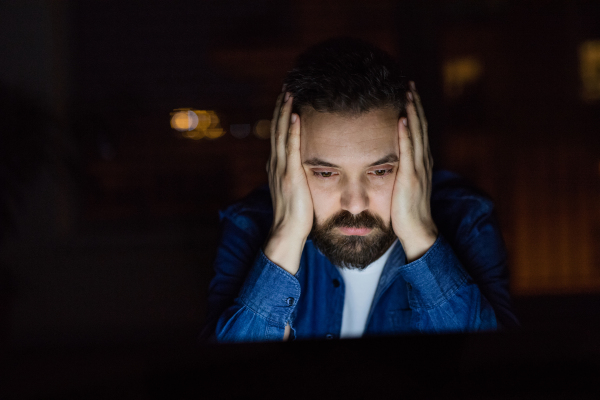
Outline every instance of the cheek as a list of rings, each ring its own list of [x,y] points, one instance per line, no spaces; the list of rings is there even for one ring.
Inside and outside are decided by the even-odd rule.
[[[322,223],[327,219],[341,210],[340,194],[337,186],[333,185],[328,185],[314,179],[308,179],[308,183],[311,194],[313,200],[314,210],[318,223]],[[381,183],[373,184],[365,183],[369,198],[369,209],[374,213],[378,215],[385,221],[389,221],[391,216],[391,203],[394,184],[394,179],[387,179]]]
[[[393,189],[393,180],[390,181],[372,188],[371,192],[369,196],[370,209],[374,212],[381,216],[384,221],[389,221],[391,214],[391,204]]]
[[[340,210],[340,205],[339,196],[333,188],[319,183],[312,179],[308,179],[308,184],[313,202],[314,210],[318,223],[322,223],[328,218]]]

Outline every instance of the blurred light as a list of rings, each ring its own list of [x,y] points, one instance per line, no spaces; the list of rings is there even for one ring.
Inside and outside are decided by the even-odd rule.
[[[225,131],[221,128],[207,128],[205,132],[206,137],[210,139],[215,139],[220,137],[224,135]]]
[[[600,40],[590,40],[584,42],[579,46],[580,72],[582,83],[582,96],[584,100],[596,100],[600,99]]]
[[[203,131],[207,129],[211,124],[211,118],[210,114],[206,111],[202,110],[194,110],[194,111],[197,116],[198,120],[197,129],[201,131]]]
[[[271,121],[269,120],[264,119],[257,121],[256,124],[255,123],[253,130],[254,135],[261,139],[266,139],[270,138],[270,131]]]
[[[252,129],[250,124],[231,124],[230,127],[230,131],[231,135],[239,139],[241,139],[247,137],[250,133]]]
[[[464,92],[466,87],[475,83],[479,80],[483,73],[483,65],[481,61],[475,57],[470,56],[468,57],[457,58],[444,62],[443,67],[444,93],[449,98],[459,98]]]
[[[171,125],[173,129],[183,132],[184,131],[190,131],[196,128],[199,123],[199,119],[197,114],[190,110],[186,111],[179,111],[174,113],[171,119]]]
[[[189,139],[197,140],[202,139],[205,135],[204,131],[193,130],[191,131],[186,131],[182,133],[182,136]]]
[[[216,139],[226,134],[220,125],[220,119],[214,110],[195,110],[187,108],[176,109],[172,112],[171,125],[173,128],[181,132],[182,136],[189,139],[197,140],[205,138],[210,139]]]
[[[220,126],[220,120],[216,113],[213,111],[207,111],[208,116],[209,114],[210,119],[210,123],[208,127],[209,128],[216,128]]]

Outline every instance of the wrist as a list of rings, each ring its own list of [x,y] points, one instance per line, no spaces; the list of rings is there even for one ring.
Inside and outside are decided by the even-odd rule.
[[[299,268],[301,255],[306,241],[306,237],[295,235],[291,232],[283,230],[272,230],[263,249],[265,256],[274,263],[294,276]]]
[[[309,234],[302,232],[306,229],[299,227],[299,224],[287,221],[288,222],[273,223],[269,232],[268,239],[269,241],[272,238],[288,242],[305,242]]]
[[[414,232],[409,235],[398,236],[399,240],[401,243],[406,256],[406,262],[409,263],[414,261],[422,257],[433,245],[436,242],[438,235],[437,227],[432,229],[429,229],[418,232]]]

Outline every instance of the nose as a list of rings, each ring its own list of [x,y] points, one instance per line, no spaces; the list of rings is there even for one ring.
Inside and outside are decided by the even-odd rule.
[[[355,215],[356,215],[369,208],[369,198],[366,190],[363,185],[359,182],[347,182],[342,191],[341,200],[341,205],[342,209],[346,210]]]

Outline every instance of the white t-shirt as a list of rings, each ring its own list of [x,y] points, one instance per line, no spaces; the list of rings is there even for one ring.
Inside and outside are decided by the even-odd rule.
[[[367,320],[376,289],[383,269],[388,258],[397,241],[379,258],[363,270],[346,269],[337,267],[344,281],[345,287],[345,292],[341,331],[340,338],[354,338],[361,337],[365,329]]]

